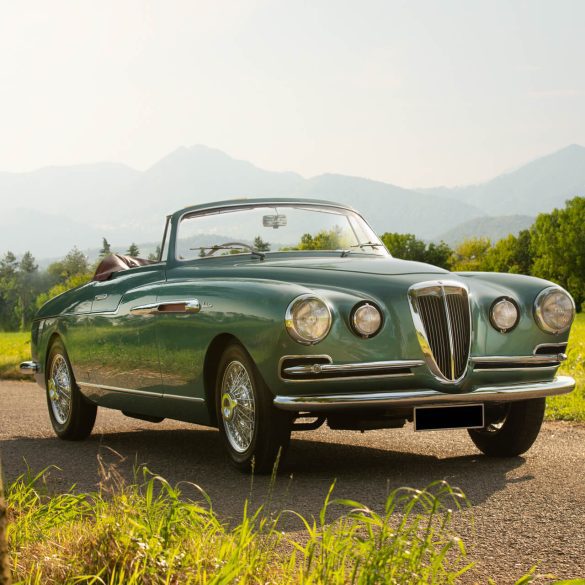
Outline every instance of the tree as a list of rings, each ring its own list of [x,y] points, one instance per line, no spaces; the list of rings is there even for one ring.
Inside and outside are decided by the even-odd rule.
[[[105,237],[103,237],[102,240],[102,247],[99,254],[101,258],[108,255],[111,254],[111,246]]]
[[[155,251],[156,252],[151,253],[148,255],[148,259],[152,261],[160,261],[161,249],[160,245],[157,245]]]
[[[38,295],[35,304],[38,309],[49,300],[69,290],[85,284],[92,280],[93,275],[90,271],[85,273],[73,275],[63,282],[57,283],[49,290]]]
[[[538,215],[536,220],[531,229],[531,244],[530,249],[533,257],[532,274],[556,282],[568,290],[574,298],[578,309],[585,300],[585,197],[575,197],[567,202],[564,209],[554,209],[551,213]]]
[[[302,236],[301,241],[294,249],[303,250],[338,250],[344,248],[342,241],[341,234],[339,229],[333,229],[331,230],[323,230],[314,235],[307,233]]]
[[[256,251],[266,252],[270,251],[270,243],[264,241],[261,237],[262,236],[258,236],[254,239],[253,246]]]
[[[453,252],[449,245],[442,241],[437,244],[433,243],[434,242],[429,243],[425,252],[425,262],[445,269],[450,270],[451,266],[451,257]]]
[[[47,272],[54,278],[54,282],[63,282],[75,275],[87,273],[89,269],[89,264],[88,259],[77,247],[73,247],[68,253],[63,260],[52,263],[47,269]]]
[[[18,301],[15,308],[15,311],[19,321],[19,326],[22,331],[26,330],[34,314],[35,305],[34,301],[38,293],[38,266],[35,262],[35,260],[31,253],[27,251],[19,262],[17,276],[17,291]]]
[[[485,263],[486,255],[491,246],[490,239],[481,237],[479,238],[472,238],[465,240],[454,249],[451,259],[451,266],[453,271],[480,271],[485,270]]]
[[[426,247],[424,242],[418,239],[412,234],[389,233],[387,232],[381,235],[382,241],[393,256],[400,259],[425,262],[425,251]]]
[[[5,330],[15,330],[18,326],[18,321],[14,309],[18,299],[18,285],[17,280],[18,274],[18,261],[15,255],[9,250],[0,261],[0,329]]]
[[[441,241],[439,244],[431,243],[427,245],[413,234],[407,234],[393,233],[385,232],[380,238],[393,256],[401,259],[428,263],[434,265],[447,269],[449,269],[452,252],[451,248],[445,243]]]
[[[139,257],[140,253],[138,246],[133,242],[129,247],[126,253],[129,256],[135,257]]]
[[[532,261],[530,250],[531,244],[531,234],[529,230],[523,230],[516,236],[511,234],[495,243],[487,252],[480,270],[521,274],[530,274]]]

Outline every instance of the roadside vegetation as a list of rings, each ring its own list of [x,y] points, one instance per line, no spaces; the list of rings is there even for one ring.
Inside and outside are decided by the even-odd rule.
[[[574,377],[577,383],[575,390],[570,394],[547,398],[546,419],[551,420],[561,420],[585,422],[585,312],[577,315],[571,331],[568,348],[568,360],[561,366],[559,373]]]
[[[126,484],[115,470],[102,468],[103,480],[97,492],[49,494],[44,482],[46,470],[35,477],[21,476],[6,488],[10,561],[14,583],[42,585],[82,583],[115,585],[196,583],[285,584],[448,584],[457,582],[473,565],[467,558],[465,547],[454,528],[453,511],[467,506],[463,493],[443,482],[437,482],[422,490],[400,488],[390,493],[383,511],[376,512],[359,502],[334,499],[334,484],[330,488],[318,518],[306,518],[294,511],[273,511],[268,504],[253,510],[246,503],[239,520],[230,526],[220,520],[206,494],[193,484],[174,486],[144,468],[138,469],[133,484]],[[281,527],[284,521],[299,525],[294,532],[285,533]],[[517,583],[529,582],[530,576],[526,576]]]
[[[0,379],[17,379],[22,377],[18,370],[18,366],[21,361],[30,359],[30,332],[0,332]]]

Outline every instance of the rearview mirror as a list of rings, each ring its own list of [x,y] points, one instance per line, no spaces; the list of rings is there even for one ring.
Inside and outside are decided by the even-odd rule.
[[[287,215],[263,215],[263,227],[272,227],[273,229],[277,229],[280,227],[287,225]]]

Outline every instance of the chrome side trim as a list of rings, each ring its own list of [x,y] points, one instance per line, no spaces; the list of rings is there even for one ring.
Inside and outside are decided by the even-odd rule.
[[[567,349],[568,342],[564,342],[562,343],[544,343],[536,345],[533,351],[533,355],[549,355],[547,354],[538,354],[538,350],[543,347],[549,347],[553,348],[553,347],[558,349],[560,355],[566,355],[562,352]],[[549,354],[552,355],[557,355],[555,354]]]
[[[310,374],[316,374],[325,373],[333,374],[338,373],[370,371],[394,369],[396,370],[422,366],[425,362],[422,360],[404,360],[402,361],[392,361],[370,362],[343,364],[319,364],[294,366],[283,369],[283,372],[292,376],[300,376]]]
[[[172,394],[168,394],[164,393],[162,398],[168,398],[172,399],[189,401],[194,402],[201,403],[205,402],[205,399],[198,397],[185,396]]]
[[[277,395],[274,399],[274,404],[277,408],[290,411],[299,411],[315,412],[368,407],[413,407],[418,405],[483,403],[488,402],[505,402],[532,399],[568,393],[574,389],[576,380],[567,376],[560,376],[549,382],[537,382],[525,384],[513,384],[498,386],[488,386],[478,387],[474,391],[465,393],[448,393],[427,389],[386,392],[319,395],[309,396],[285,396]]]
[[[537,368],[558,367],[562,361],[567,359],[566,354],[557,354],[555,355],[539,355],[517,356],[484,356],[472,357],[470,361],[474,366],[474,371],[504,371],[519,370],[523,368],[531,369]],[[497,365],[502,363],[502,368],[492,367]],[[481,366],[489,366],[493,366],[484,368]]]
[[[567,358],[560,358],[565,354],[558,354],[556,355],[539,355],[517,356],[477,356],[471,358],[472,363],[503,363],[533,364],[538,363],[549,363],[553,361],[562,361]]]
[[[19,368],[20,373],[23,374],[32,375],[36,374],[39,370],[39,363],[32,361],[25,361],[20,363]]]
[[[84,382],[77,382],[78,385],[84,387],[97,388],[112,391],[133,394],[139,395],[159,398],[163,396],[161,393],[157,393],[148,391],[139,390],[117,387],[107,385]]]
[[[106,390],[153,397],[162,398],[168,398],[196,402],[200,403],[206,401],[202,398],[198,397],[180,396],[182,395],[156,393],[147,391],[124,388],[85,382],[78,382],[78,385],[93,388],[98,388]]]

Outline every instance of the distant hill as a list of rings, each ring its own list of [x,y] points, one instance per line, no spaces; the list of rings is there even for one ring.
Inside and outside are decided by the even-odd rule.
[[[446,231],[434,239],[438,241],[443,241],[451,246],[454,246],[469,238],[483,237],[489,238],[493,243],[511,234],[517,235],[522,230],[527,229],[533,224],[535,217],[524,215],[512,215],[510,216],[486,216],[472,219],[458,225],[450,230]]]
[[[486,214],[495,216],[518,214],[537,215],[538,213],[551,211],[554,207],[563,207],[566,200],[578,195],[585,196],[585,148],[578,145],[571,145],[563,149],[535,160],[482,184],[450,188],[444,187],[420,190],[424,193],[458,200],[466,204],[478,207]]]
[[[324,175],[307,179],[296,173],[265,171],[248,162],[237,160],[220,151],[201,146],[179,148],[142,173],[121,165],[104,164],[74,167],[55,167],[28,173],[0,173],[0,199],[7,204],[8,209],[25,207],[54,216],[43,226],[32,230],[26,218],[27,213],[11,214],[12,233],[21,232],[26,235],[25,241],[0,232],[0,253],[8,249],[19,252],[29,249],[37,256],[47,255],[45,232],[58,230],[72,222],[88,226],[86,233],[70,232],[70,243],[61,250],[62,255],[75,244],[82,249],[95,247],[101,240],[96,241],[96,232],[107,237],[113,245],[127,246],[129,242],[157,241],[161,237],[165,215],[188,205],[235,197],[264,197],[301,196],[327,199],[350,204],[358,208],[378,231],[410,231],[427,238],[470,218],[482,215],[481,211],[467,204],[435,197],[381,182],[340,175]],[[57,246],[57,240],[49,253],[53,255]]]
[[[50,167],[27,173],[0,173],[0,255],[9,249],[19,254],[28,249],[38,258],[61,256],[75,245],[82,249],[96,249],[104,235],[115,248],[125,249],[130,242],[159,242],[166,215],[184,206],[233,197],[268,197],[297,196],[326,199],[349,204],[361,211],[376,231],[408,232],[426,240],[437,240],[442,237],[454,241],[480,229],[490,238],[497,239],[508,229],[513,231],[524,227],[523,220],[500,219],[511,215],[532,216],[563,204],[566,199],[578,194],[585,194],[585,148],[574,145],[523,166],[483,184],[464,187],[411,190],[388,183],[338,174],[328,174],[307,178],[293,172],[275,172],[262,169],[249,162],[235,159],[222,151],[201,146],[180,147],[144,171],[138,171],[121,164],[103,163],[65,167]]]

